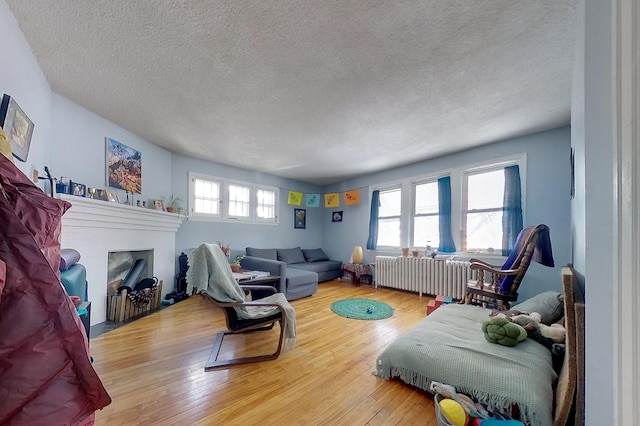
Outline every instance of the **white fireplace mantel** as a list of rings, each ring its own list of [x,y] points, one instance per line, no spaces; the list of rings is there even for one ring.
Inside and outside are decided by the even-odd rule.
[[[115,251],[153,250],[153,275],[163,282],[163,295],[173,290],[176,260],[175,253],[175,235],[185,217],[176,214],[69,195],[59,194],[60,198],[71,203],[72,207],[62,216],[61,248],[74,248],[81,254],[80,262],[87,268],[88,296],[92,303],[91,325],[106,321],[107,275],[108,252]]]

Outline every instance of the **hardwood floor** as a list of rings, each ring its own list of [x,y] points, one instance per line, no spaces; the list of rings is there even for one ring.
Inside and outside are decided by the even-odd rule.
[[[212,349],[216,333],[225,327],[223,314],[209,302],[196,296],[94,338],[90,343],[94,366],[114,402],[96,413],[96,425],[251,425],[406,425],[410,424],[437,425],[433,403],[429,394],[395,380],[383,381],[373,375],[376,357],[391,341],[411,328],[424,317],[428,298],[395,290],[353,286],[348,280],[320,283],[318,294],[291,302],[297,312],[297,346],[273,361],[238,366],[204,372],[204,365]],[[329,307],[334,301],[350,297],[364,297],[387,302],[395,308],[394,316],[385,320],[366,321],[343,318],[333,313]],[[273,330],[226,337],[223,348],[224,354],[257,354],[275,350],[279,330],[277,325]]]

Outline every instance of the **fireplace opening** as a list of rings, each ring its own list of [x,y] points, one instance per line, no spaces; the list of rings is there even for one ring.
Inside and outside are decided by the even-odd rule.
[[[107,319],[111,321],[121,321],[131,319],[159,308],[162,286],[162,282],[153,276],[153,250],[133,250],[129,251],[108,251],[107,278]]]
[[[124,280],[137,263],[142,263],[137,261],[141,260],[145,263],[140,272],[140,279],[149,278],[153,278],[153,250],[134,250],[132,251],[111,251],[108,253],[107,274],[107,286],[110,288]]]

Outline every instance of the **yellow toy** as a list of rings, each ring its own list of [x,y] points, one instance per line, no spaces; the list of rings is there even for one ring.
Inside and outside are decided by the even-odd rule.
[[[439,403],[440,410],[445,417],[452,425],[457,426],[463,426],[467,425],[468,420],[468,416],[461,404],[456,401],[452,399],[442,399]]]

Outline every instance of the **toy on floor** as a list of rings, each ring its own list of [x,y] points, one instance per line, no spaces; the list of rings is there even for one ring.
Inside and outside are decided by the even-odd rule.
[[[477,404],[467,395],[457,392],[454,386],[446,384],[440,382],[432,381],[430,386],[430,390],[446,398],[451,398],[460,404],[469,416],[483,418],[490,418],[490,416],[486,410],[481,404]]]
[[[468,422],[468,415],[462,406],[456,401],[452,399],[446,398],[439,401],[439,408],[442,414],[452,425],[457,426],[466,426]]]

